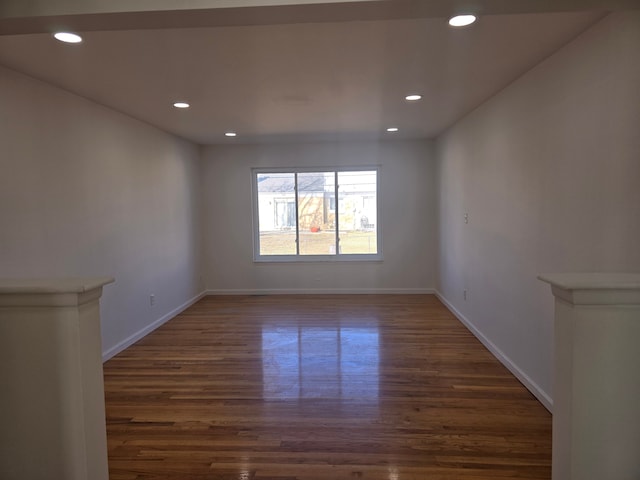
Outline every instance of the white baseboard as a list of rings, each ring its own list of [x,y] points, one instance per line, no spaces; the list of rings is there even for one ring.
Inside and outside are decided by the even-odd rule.
[[[211,289],[206,291],[206,295],[267,295],[290,294],[389,294],[435,294],[435,290],[431,288],[351,288],[347,289],[341,288],[305,288],[303,289]]]
[[[553,401],[551,397],[524,372],[468,319],[451,304],[439,291],[435,290],[435,294],[438,298],[474,335],[537,399],[543,404],[548,411],[552,413],[553,405]]]
[[[460,312],[436,289],[428,288],[412,288],[408,289],[396,288],[350,289],[211,289],[200,293],[155,321],[104,352],[102,356],[103,362],[105,362],[188,308],[206,295],[267,295],[290,294],[435,294],[438,298],[476,337],[548,410],[552,413],[553,402],[550,396],[538,385],[489,339],[467,318]]]
[[[206,295],[204,291],[172,310],[155,321],[107,350],[102,355],[102,360],[105,362],[153,331],[195,303]]]

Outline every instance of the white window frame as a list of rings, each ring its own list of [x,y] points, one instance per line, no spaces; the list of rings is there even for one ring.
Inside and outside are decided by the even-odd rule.
[[[381,165],[369,165],[365,166],[331,167],[302,167],[280,168],[251,168],[252,196],[253,261],[261,263],[288,262],[300,263],[309,262],[342,262],[383,261],[382,248],[382,235],[380,182],[381,170]],[[339,223],[338,218],[339,204],[338,185],[337,180],[335,186],[336,210],[336,253],[320,255],[303,255],[299,254],[277,255],[260,255],[259,200],[257,179],[259,174],[272,173],[282,173],[335,172],[337,177],[337,172],[354,172],[356,171],[376,171],[376,232],[377,254],[345,254],[339,253]],[[296,213],[296,239],[299,235],[298,217]],[[296,209],[297,213],[297,200],[298,194],[296,185],[295,191]]]

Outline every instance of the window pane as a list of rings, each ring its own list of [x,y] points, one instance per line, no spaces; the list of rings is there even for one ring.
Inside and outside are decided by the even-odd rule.
[[[295,177],[293,173],[265,173],[257,175],[259,233],[260,255],[296,255],[296,221],[295,198]]]
[[[376,171],[353,171],[351,172],[338,172],[339,197],[338,201],[339,217],[338,221],[340,242],[340,254],[377,254],[377,190]]]
[[[304,255],[320,255],[335,254],[335,206],[332,212],[331,207],[331,200],[335,195],[335,172],[306,173],[298,173],[298,211],[299,233],[299,254]]]

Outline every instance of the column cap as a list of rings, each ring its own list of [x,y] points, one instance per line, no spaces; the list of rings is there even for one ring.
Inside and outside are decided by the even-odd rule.
[[[103,286],[115,282],[113,277],[86,277],[84,278],[50,278],[14,279],[0,278],[0,307],[36,307],[49,306],[53,307],[78,306],[100,298]]]
[[[10,279],[0,278],[0,294],[17,294],[58,293],[83,293],[114,282],[114,277],[81,277],[76,278],[36,278]]]
[[[551,285],[554,296],[573,304],[592,305],[640,305],[640,273],[554,273],[538,275],[538,279]]]

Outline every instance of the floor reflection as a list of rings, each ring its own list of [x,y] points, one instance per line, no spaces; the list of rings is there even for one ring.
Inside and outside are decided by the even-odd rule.
[[[347,327],[263,326],[262,333],[263,390],[264,398],[272,399],[322,398],[359,399],[373,399],[378,397],[379,385],[379,333],[377,327]]]

